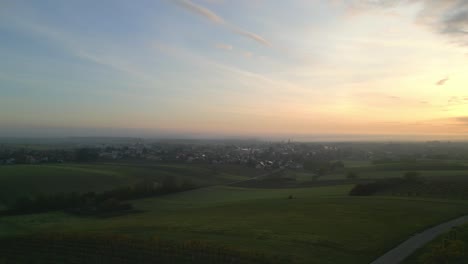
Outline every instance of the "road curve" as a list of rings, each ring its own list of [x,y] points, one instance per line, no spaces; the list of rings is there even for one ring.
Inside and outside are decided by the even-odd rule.
[[[468,215],[466,215],[443,223],[428,229],[411,237],[405,241],[372,262],[370,264],[395,264],[400,263],[406,258],[423,246],[433,240],[438,236],[451,230],[451,228],[464,224],[468,222]]]

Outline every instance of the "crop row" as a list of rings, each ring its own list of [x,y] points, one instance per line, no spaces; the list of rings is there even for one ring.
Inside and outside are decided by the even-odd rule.
[[[0,263],[117,263],[236,263],[242,264],[259,263],[280,263],[286,261],[275,258],[269,258],[262,254],[251,252],[240,251],[220,246],[216,246],[198,241],[189,241],[178,243],[156,239],[144,240],[139,240],[117,235],[108,236],[88,235],[40,235],[4,238],[0,240]]]

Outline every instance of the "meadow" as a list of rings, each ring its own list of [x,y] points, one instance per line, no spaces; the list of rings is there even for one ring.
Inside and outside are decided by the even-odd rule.
[[[0,166],[0,204],[13,200],[26,195],[48,194],[76,192],[80,193],[93,191],[100,192],[120,187],[133,185],[143,181],[159,181],[167,176],[174,176],[179,182],[188,181],[198,186],[205,186],[223,184],[245,180],[266,173],[263,171],[243,166],[229,165],[214,165],[191,164],[134,162],[125,162],[121,163],[78,163],[56,164],[26,165]],[[331,173],[315,178],[315,173],[305,170],[287,170],[285,176],[295,178],[298,183],[317,181],[324,181],[345,180],[347,171],[357,172],[359,179],[374,179],[398,177],[402,177],[407,170],[418,169],[422,177],[435,178],[451,177],[461,179],[468,178],[468,166],[465,170],[466,164],[451,162],[425,162],[409,163],[373,164],[368,161],[345,161],[345,170]]]
[[[138,238],[159,238],[180,241],[195,240],[224,245],[241,250],[253,250],[273,256],[279,255],[291,258],[297,263],[367,263],[415,232],[421,231],[427,227],[467,212],[468,202],[463,201],[390,197],[351,197],[347,195],[352,185],[340,185],[340,186],[286,189],[259,189],[216,186],[154,198],[132,201],[134,207],[142,211],[141,213],[109,218],[87,218],[73,216],[58,212],[30,215],[2,217],[0,227],[0,235],[4,237],[25,234],[60,232],[104,234],[120,234]]]
[[[450,232],[445,234],[441,235],[431,242],[418,250],[404,261],[402,264],[424,263],[424,255],[433,253],[433,247],[440,246],[448,241],[454,240],[461,241],[463,250],[461,256],[462,254],[461,260],[452,261],[453,263],[464,264],[468,263],[468,254],[466,250],[468,246],[468,225],[463,225],[458,227]]]
[[[351,161],[349,160],[344,162],[344,169],[340,169],[317,177],[316,173],[307,170],[299,171],[289,171],[287,176],[295,178],[300,182],[305,182],[313,180],[323,181],[338,180],[343,180],[347,178],[347,173],[350,171],[356,173],[359,179],[377,179],[403,177],[404,174],[409,171],[418,171],[422,177],[433,178],[458,177],[466,177],[468,180],[468,164],[460,161],[428,160],[424,160],[408,162],[391,162],[380,164],[374,164],[370,161]]]
[[[88,163],[25,165],[0,166],[0,205],[16,199],[23,196],[43,194],[69,193],[74,192],[80,193],[89,192],[100,192],[120,187],[133,185],[145,181],[160,181],[167,176],[174,176],[179,182],[188,181],[198,186],[221,184],[247,179],[261,173],[254,169],[232,165],[224,165],[215,167],[206,165],[172,164],[136,163]]]
[[[36,193],[42,193],[103,191],[121,186],[128,186],[148,179],[157,181],[167,176],[175,176],[179,182],[189,180],[202,188],[194,190],[151,198],[130,201],[136,213],[127,214],[111,217],[83,217],[58,211],[39,214],[0,217],[0,238],[14,237],[19,235],[64,234],[84,234],[105,236],[117,234],[136,239],[159,239],[185,243],[189,241],[199,241],[208,245],[221,245],[231,248],[236,252],[259,252],[272,259],[278,257],[296,263],[368,263],[411,235],[437,223],[468,213],[468,200],[431,198],[420,196],[393,195],[386,192],[376,196],[359,197],[348,195],[354,184],[343,184],[347,170],[357,171],[360,179],[375,179],[391,177],[400,177],[411,168],[419,168],[422,176],[433,181],[442,180],[465,182],[468,171],[460,163],[448,168],[447,163],[434,165],[426,162],[414,165],[402,164],[391,164],[391,169],[383,169],[378,165],[364,162],[345,162],[345,169],[338,173],[325,175],[314,181],[318,183],[327,180],[335,185],[328,186],[300,185],[313,181],[313,173],[305,170],[299,171],[286,170],[284,176],[295,177],[298,184],[292,188],[249,188],[228,186],[229,183],[247,180],[255,176],[264,175],[266,171],[231,165],[214,166],[210,165],[132,162],[124,163],[85,163],[42,165],[20,165],[0,167],[0,189],[4,200]]]

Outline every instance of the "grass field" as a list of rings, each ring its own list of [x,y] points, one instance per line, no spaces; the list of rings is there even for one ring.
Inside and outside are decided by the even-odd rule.
[[[13,200],[21,196],[28,195],[95,191],[98,192],[124,186],[132,185],[145,180],[159,181],[167,176],[174,176],[180,181],[188,180],[197,185],[202,186],[227,183],[235,181],[247,179],[258,174],[257,170],[238,166],[222,165],[215,169],[208,165],[168,164],[134,163],[113,164],[99,163],[89,163],[85,164],[65,164],[43,165],[26,165],[0,166],[0,203]]]
[[[420,172],[421,176],[430,178],[435,177],[445,177],[449,176],[466,177],[468,180],[468,164],[460,161],[438,161],[425,161],[403,162],[397,162],[381,164],[373,164],[369,161],[344,161],[345,167],[344,171],[332,173],[319,177],[319,180],[333,180],[346,179],[346,171],[351,171],[356,172],[359,178],[364,179],[374,179],[389,178],[402,177],[406,171],[416,171]],[[302,173],[297,173],[298,179],[302,180],[307,179],[312,179],[313,173],[305,171]]]
[[[217,245],[224,245],[241,250],[252,250],[265,253],[270,256],[291,257],[298,263],[368,263],[412,234],[433,225],[468,212],[468,200],[448,200],[401,196],[386,196],[354,197],[348,196],[351,185],[305,188],[263,189],[227,187],[222,184],[248,179],[265,173],[265,171],[236,166],[217,166],[186,164],[125,163],[94,163],[89,164],[21,165],[0,167],[0,194],[4,200],[37,193],[44,193],[102,191],[126,185],[131,185],[148,179],[157,181],[167,176],[175,176],[179,181],[188,180],[200,186],[212,186],[205,188],[148,199],[131,201],[137,213],[108,218],[78,217],[59,212],[31,215],[0,217],[0,237],[57,232],[95,234],[122,234],[137,238],[160,238],[180,241],[198,240]],[[448,167],[451,163],[435,164],[386,164],[383,169],[368,162],[345,162],[345,166],[357,172],[361,179],[370,179],[400,177],[411,168],[418,168],[422,176],[433,181],[455,180],[468,183],[468,171],[460,164]],[[312,180],[313,173],[306,171],[286,171],[285,176],[294,176],[299,184]],[[322,176],[319,180],[342,180],[346,177],[344,172]]]
[[[217,169],[210,165],[175,164],[139,163],[85,163],[83,164],[26,165],[0,166],[0,202],[26,195],[75,192],[102,191],[122,186],[134,184],[148,179],[157,181],[169,175],[174,176],[180,181],[189,180],[195,184],[202,186],[227,183],[246,179],[266,172],[260,170],[232,165],[220,165]],[[414,164],[400,163],[384,164],[384,166],[393,168],[389,170],[382,170],[381,165],[374,166],[368,161],[344,161],[346,168],[355,171],[361,179],[370,179],[400,177],[411,167],[416,167],[423,177],[468,177],[468,170],[462,169],[466,165],[459,163],[444,163],[436,164],[425,162]],[[295,177],[297,182],[307,182],[313,180],[314,173],[306,171],[288,171],[285,175]],[[346,172],[340,172],[322,176],[317,180],[341,180],[346,179]],[[440,169],[428,170],[432,166]]]
[[[404,261],[403,264],[412,264],[423,263],[421,260],[421,256],[431,251],[432,247],[438,245],[442,244],[444,239],[455,239],[463,241],[465,249],[464,256],[464,260],[455,263],[459,264],[463,264],[468,263],[468,252],[466,252],[468,245],[468,225],[464,225],[456,228],[456,237],[451,237],[449,233],[444,234],[440,236],[428,244],[418,250]]]
[[[291,255],[297,263],[367,263],[410,235],[429,226],[468,212],[468,203],[463,201],[454,201],[384,197],[349,197],[347,194],[352,186],[343,186],[287,189],[249,189],[219,186],[200,189],[156,198],[133,201],[134,206],[144,212],[112,218],[81,218],[57,212],[44,214],[6,217],[0,219],[0,236],[46,232],[71,232],[104,234],[115,233],[139,237],[159,237],[164,239],[185,240],[200,240],[247,250],[254,250],[273,255]],[[287,199],[290,194],[295,199]]]
[[[355,169],[350,169],[356,173],[360,179],[374,179],[391,178],[402,177],[409,170],[399,170],[385,171],[371,170],[367,168],[363,170]],[[466,177],[468,180],[468,170],[418,170],[422,177],[431,177],[429,178],[438,177],[450,177],[454,176],[459,177]],[[313,180],[316,174],[311,172],[305,171],[289,171],[287,174],[288,177],[293,177],[299,182],[305,182]],[[337,180],[341,180],[346,179],[346,172],[335,172],[337,173],[332,173],[321,176],[316,179],[320,181]]]
[[[405,173],[410,170],[396,170],[388,171],[366,170],[362,171],[356,170],[352,170],[357,172],[359,179],[376,179],[389,178],[402,177]],[[468,179],[468,170],[418,170],[422,177],[442,177],[463,176]],[[320,180],[331,180],[346,179],[346,173],[334,173],[332,174],[323,176],[318,179]]]

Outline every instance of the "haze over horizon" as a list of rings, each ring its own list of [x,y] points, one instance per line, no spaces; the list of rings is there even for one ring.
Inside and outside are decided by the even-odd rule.
[[[329,136],[346,135],[353,137],[391,137],[405,139],[468,139],[468,1],[464,0],[356,0],[304,1],[229,0],[93,1],[36,1],[4,0],[0,5],[0,137],[119,136],[187,135],[261,137]]]

